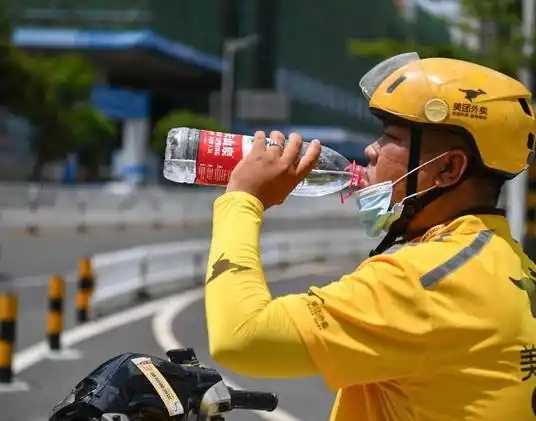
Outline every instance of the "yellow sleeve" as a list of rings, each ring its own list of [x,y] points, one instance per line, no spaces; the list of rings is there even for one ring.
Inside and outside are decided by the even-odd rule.
[[[334,390],[354,385],[379,382],[409,377],[423,370],[427,354],[427,345],[431,342],[432,322],[427,298],[416,273],[411,273],[411,268],[403,267],[394,259],[387,255],[375,257],[366,261],[352,274],[344,276],[338,281],[321,288],[311,287],[308,295],[284,297],[282,300],[307,346],[315,364],[321,372],[328,386]]]
[[[240,374],[257,377],[278,378],[292,378],[319,374],[297,329],[280,299],[273,300],[265,280],[260,255],[260,231],[262,224],[263,204],[253,196],[240,192],[225,193],[214,202],[213,231],[206,276],[205,304],[210,354],[214,360],[223,366]]]
[[[378,256],[363,263],[356,272],[322,288],[311,287],[307,294],[295,294],[273,299],[266,283],[260,258],[260,230],[262,223],[262,204],[250,195],[235,192],[223,195],[215,202],[213,233],[208,265],[205,301],[210,353],[219,364],[238,373],[250,376],[272,378],[288,378],[322,374],[328,386],[335,390],[352,385],[383,381],[410,376],[421,370],[425,360],[426,348],[432,325],[425,296],[417,274],[402,266],[391,256]]]

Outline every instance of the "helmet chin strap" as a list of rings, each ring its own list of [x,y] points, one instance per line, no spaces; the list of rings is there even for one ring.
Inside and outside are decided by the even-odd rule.
[[[434,194],[433,200],[441,194],[441,190],[437,188],[429,191],[417,197],[419,166],[423,129],[419,126],[415,126],[411,128],[411,134],[408,163],[406,182],[406,195],[407,199],[404,202],[402,212],[399,218],[390,227],[386,235],[375,249],[370,251],[369,257],[382,253],[393,245],[399,237],[405,233],[410,223],[417,214],[421,211],[424,206],[421,200],[424,197]]]
[[[418,185],[418,180],[421,144],[422,144],[422,129],[419,125],[411,129],[411,136],[409,152],[408,165],[408,175],[406,183],[406,197],[416,196]]]
[[[404,201],[403,209],[400,216],[390,227],[386,235],[375,249],[374,249],[369,253],[369,257],[382,253],[394,245],[399,238],[404,236],[407,232],[410,224],[413,220],[424,208],[426,206],[441,196],[443,193],[453,187],[449,187],[445,188],[437,188],[427,191],[421,195],[412,197]]]

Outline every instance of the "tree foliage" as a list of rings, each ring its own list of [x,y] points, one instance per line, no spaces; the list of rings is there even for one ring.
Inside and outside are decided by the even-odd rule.
[[[189,111],[190,110],[173,110],[160,119],[155,126],[151,144],[152,148],[158,156],[163,157],[165,151],[167,134],[172,128],[183,127],[220,131],[225,131],[224,127],[217,121],[207,116]]]
[[[357,55],[378,60],[382,60],[402,52],[415,51],[423,58],[428,57],[444,57],[472,61],[498,70],[515,77],[520,66],[527,65],[534,67],[535,62],[534,57],[525,57],[523,53],[523,46],[524,40],[521,29],[521,0],[461,0],[462,9],[466,17],[476,19],[491,29],[488,34],[483,36],[486,46],[478,51],[474,51],[462,45],[454,45],[447,41],[443,44],[429,45],[424,42],[384,39],[369,40],[353,39],[348,40],[348,50],[351,55]],[[458,29],[464,36],[477,35],[475,29],[464,23],[456,23]]]
[[[23,63],[31,74],[31,84],[24,90],[29,96],[21,111],[24,116],[36,126],[36,134],[34,140],[35,151],[48,159],[60,158],[70,151],[76,151],[89,145],[94,146],[96,150],[101,149],[103,145],[110,142],[114,133],[114,123],[107,119],[103,114],[88,103],[89,98],[94,79],[93,68],[82,55],[68,54],[44,57],[34,56],[24,56]],[[31,97],[40,99],[34,102],[30,101]]]
[[[0,75],[0,106],[6,107],[11,113],[25,118],[33,128],[32,148],[36,156],[36,177],[39,168],[44,162],[54,159],[63,159],[69,152],[82,152],[81,164],[95,167],[115,138],[115,123],[109,120],[99,111],[88,103],[94,79],[94,68],[81,54],[30,54],[14,48],[11,43],[11,27],[5,14],[0,8]]]

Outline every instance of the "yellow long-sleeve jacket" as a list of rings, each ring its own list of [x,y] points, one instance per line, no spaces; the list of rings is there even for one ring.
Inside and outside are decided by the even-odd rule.
[[[491,214],[462,216],[447,224],[435,227],[419,239],[394,252],[373,257],[360,264],[355,271],[322,288],[311,287],[307,293],[289,295],[273,299],[266,282],[260,257],[260,235],[263,213],[262,203],[249,194],[232,191],[215,200],[212,239],[207,270],[205,302],[210,353],[219,364],[242,375],[269,378],[292,378],[321,374],[329,387],[338,392],[332,415],[333,421],[432,421],[453,420],[490,421],[533,420],[536,416],[536,324],[531,311],[530,295],[524,290],[536,268],[511,238],[506,220],[503,215]]]

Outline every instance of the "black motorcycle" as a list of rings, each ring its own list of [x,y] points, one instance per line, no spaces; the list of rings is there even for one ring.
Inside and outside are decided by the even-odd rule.
[[[218,421],[224,421],[223,414],[235,409],[272,411],[277,407],[278,401],[275,394],[263,392],[236,390],[226,386],[218,371],[200,365],[192,348],[171,350],[166,353],[168,360],[137,353],[125,353],[110,359],[102,364],[76,385],[67,397],[58,403],[52,411],[48,421]]]

